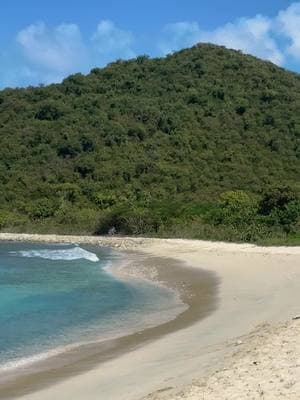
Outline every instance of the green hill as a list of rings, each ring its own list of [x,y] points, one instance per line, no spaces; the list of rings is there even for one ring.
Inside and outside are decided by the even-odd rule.
[[[160,59],[150,59],[145,55],[129,61],[118,61],[102,69],[93,69],[89,75],[72,75],[59,84],[42,87],[19,89],[6,89],[0,92],[0,226],[2,230],[51,232],[104,233],[113,225],[121,233],[196,237],[235,240],[282,240],[299,237],[300,137],[300,75],[283,70],[268,62],[217,46],[202,44]]]

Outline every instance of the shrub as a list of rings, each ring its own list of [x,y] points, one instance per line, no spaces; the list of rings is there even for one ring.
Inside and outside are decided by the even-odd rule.
[[[222,224],[237,227],[241,227],[246,226],[253,223],[256,217],[257,213],[257,206],[256,201],[252,198],[246,193],[242,191],[229,191],[222,194],[218,206],[214,209],[207,215],[206,220],[216,225]]]
[[[43,198],[35,201],[29,204],[27,208],[27,211],[31,219],[36,220],[48,218],[54,215],[56,208],[55,204],[49,199],[47,198]]]

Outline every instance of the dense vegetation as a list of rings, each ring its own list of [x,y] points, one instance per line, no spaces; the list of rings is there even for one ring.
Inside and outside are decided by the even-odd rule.
[[[70,233],[106,233],[113,225],[119,233],[251,241],[300,241],[300,203],[299,199],[300,179],[300,75],[283,70],[270,63],[217,46],[202,44],[161,59],[150,59],[145,55],[129,61],[118,61],[102,69],[93,69],[87,77],[79,74],[68,77],[62,84],[21,89],[6,89],[0,92],[0,226],[2,230]]]

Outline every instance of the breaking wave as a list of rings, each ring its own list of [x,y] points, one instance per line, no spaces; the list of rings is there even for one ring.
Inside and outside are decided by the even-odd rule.
[[[24,257],[35,258],[40,258],[52,260],[70,260],[85,259],[92,262],[98,262],[99,260],[97,255],[82,248],[78,246],[67,249],[58,249],[52,250],[48,249],[34,250],[30,250],[14,252],[10,254],[20,255]]]

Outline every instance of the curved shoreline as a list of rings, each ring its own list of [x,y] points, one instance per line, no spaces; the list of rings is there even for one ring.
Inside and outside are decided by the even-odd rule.
[[[199,393],[215,399],[215,378],[221,378],[216,389],[216,394],[220,393],[222,397],[226,390],[226,382],[231,394],[228,398],[247,398],[247,389],[259,389],[264,368],[269,368],[269,360],[274,360],[275,366],[279,363],[279,370],[268,393],[272,399],[287,381],[278,382],[282,371],[289,376],[290,368],[295,368],[287,355],[288,364],[280,364],[281,351],[285,349],[285,331],[282,338],[282,349],[272,342],[274,327],[300,315],[300,247],[261,247],[253,245],[179,239],[160,239],[109,237],[79,237],[0,234],[0,240],[6,240],[67,242],[71,240],[78,243],[106,245],[120,249],[138,250],[155,257],[176,260],[184,267],[188,265],[196,270],[202,268],[218,276],[222,283],[218,289],[218,307],[205,318],[183,329],[178,330],[133,348],[117,357],[102,364],[87,372],[53,384],[43,390],[23,396],[21,400],[53,400],[53,398],[79,400],[138,400],[145,399],[162,400],[181,399],[196,400]],[[248,348],[243,351],[244,345],[255,334],[255,352],[259,351],[265,358],[268,364],[261,363],[262,369],[256,368],[257,358],[252,359],[255,363],[249,363]],[[271,328],[265,331],[271,343],[267,350],[263,347],[257,346],[261,341],[261,330],[256,326],[265,326],[266,322]],[[227,379],[228,363],[234,362],[236,354],[240,354],[245,363],[228,367],[234,374],[233,379]],[[300,345],[299,335],[294,337],[293,324],[289,333],[292,338],[291,349]],[[289,393],[292,400],[299,398],[291,393],[296,386],[292,386]],[[240,384],[241,375],[245,376],[245,389]],[[212,383],[206,389],[202,386],[203,382]],[[249,369],[250,373],[248,379],[245,374]],[[273,340],[277,341],[277,333]]]
[[[4,399],[10,399],[25,395],[42,389],[48,386],[90,370],[102,363],[115,358],[163,336],[189,326],[213,312],[217,304],[217,292],[218,280],[213,273],[185,267],[178,261],[167,258],[155,257],[134,251],[126,251],[126,257],[127,263],[119,265],[113,273],[118,275],[121,279],[146,279],[164,286],[178,293],[182,302],[188,306],[185,310],[172,319],[155,326],[118,338],[102,342],[86,344],[54,356],[46,360],[36,362],[25,369],[20,368],[15,372],[2,375],[0,382],[0,397]],[[47,243],[48,240],[41,240]]]
[[[103,246],[125,250],[135,250],[142,251],[144,248],[149,250],[149,246],[172,245],[178,245],[176,246],[187,245],[193,248],[197,248],[206,251],[212,251],[228,253],[238,253],[269,255],[300,255],[300,246],[260,246],[255,244],[212,241],[185,239],[148,238],[146,237],[114,236],[99,236],[77,235],[36,234],[8,233],[0,232],[0,241],[32,242],[41,243],[66,243],[87,244]]]

